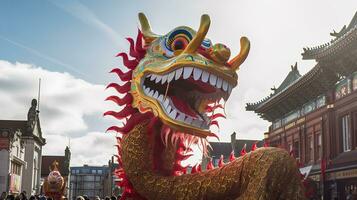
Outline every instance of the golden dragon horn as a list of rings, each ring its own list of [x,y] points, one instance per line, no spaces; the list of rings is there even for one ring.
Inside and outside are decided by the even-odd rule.
[[[140,12],[138,15],[141,26],[141,30],[144,37],[145,42],[149,43],[150,42],[154,40],[159,37],[158,35],[152,32],[149,22],[145,14]]]
[[[184,51],[183,53],[194,53],[200,46],[206,35],[209,29],[210,23],[210,19],[208,15],[206,14],[205,14],[201,16],[201,20],[199,30],[198,30],[196,35],[191,41]]]
[[[240,50],[239,54],[228,62],[228,63],[234,71],[235,70],[239,70],[239,66],[244,62],[248,55],[250,48],[250,43],[247,37],[241,37],[240,42],[241,49]]]

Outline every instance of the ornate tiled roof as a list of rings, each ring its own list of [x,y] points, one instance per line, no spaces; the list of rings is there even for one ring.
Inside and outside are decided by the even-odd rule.
[[[253,111],[267,102],[272,98],[273,98],[284,91],[291,85],[298,81],[301,77],[297,67],[297,63],[294,63],[296,64],[291,66],[291,70],[283,81],[278,88],[272,88],[273,92],[270,95],[255,103],[247,103],[246,105],[246,109],[249,111]]]
[[[320,60],[330,55],[334,55],[339,49],[352,44],[352,43],[357,41],[357,12],[356,12],[353,18],[348,26],[344,26],[338,33],[335,31],[329,34],[334,37],[336,37],[335,38],[331,40],[331,41],[321,45],[314,47],[309,47],[303,48],[304,52],[302,53],[303,59],[311,59]]]

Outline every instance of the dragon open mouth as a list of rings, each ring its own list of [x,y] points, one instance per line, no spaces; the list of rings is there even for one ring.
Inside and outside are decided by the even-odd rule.
[[[166,115],[173,120],[200,129],[208,130],[211,123],[212,117],[208,115],[213,109],[206,109],[212,106],[222,99],[227,100],[233,87],[228,81],[216,74],[211,73],[195,66],[181,66],[181,67],[164,74],[156,74],[150,73],[146,74],[142,80],[142,88],[146,96],[156,99]]]

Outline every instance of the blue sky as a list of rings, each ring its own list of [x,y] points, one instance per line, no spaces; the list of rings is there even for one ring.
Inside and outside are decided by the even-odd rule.
[[[141,1],[137,0],[125,1],[65,0],[61,1],[49,0],[2,0],[0,4],[0,96],[0,105],[8,105],[0,111],[0,119],[25,119],[30,100],[37,95],[37,79],[42,78],[41,122],[48,144],[45,148],[45,154],[62,154],[69,137],[73,144],[74,165],[106,163],[110,155],[114,153],[114,135],[108,136],[102,132],[116,121],[102,118],[103,111],[113,107],[102,100],[112,91],[104,91],[105,85],[115,79],[108,73],[112,68],[122,66],[121,59],[113,57],[119,52],[127,50],[128,46],[125,37],[136,37],[138,25],[137,12],[144,12],[148,17],[155,33],[164,34],[177,26],[184,25],[197,29],[201,14],[206,13],[210,15],[212,23],[207,36],[214,42],[225,43],[235,55],[239,50],[239,38],[244,35],[252,41],[250,54],[238,73],[239,83],[227,103],[227,120],[221,120],[221,129],[219,133],[222,141],[229,141],[231,132],[236,131],[238,138],[261,139],[270,124],[253,113],[245,111],[245,103],[258,101],[271,93],[270,89],[274,86],[278,87],[290,70],[290,66],[296,62],[302,75],[314,66],[315,61],[303,61],[300,55],[303,47],[319,45],[331,40],[330,32],[340,30],[342,26],[348,24],[357,10],[357,0],[336,1],[330,0],[252,0],[248,1],[238,0],[201,0]],[[80,146],[83,141],[96,145],[96,149]]]

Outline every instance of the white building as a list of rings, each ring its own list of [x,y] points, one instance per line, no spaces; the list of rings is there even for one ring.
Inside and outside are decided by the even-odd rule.
[[[0,120],[0,192],[6,191],[10,193],[18,193],[22,191],[26,191],[28,195],[32,194],[36,194],[40,192],[40,174],[41,168],[42,146],[45,145],[45,140],[42,136],[38,112],[36,109],[37,105],[37,101],[33,99],[28,113],[27,120]]]

